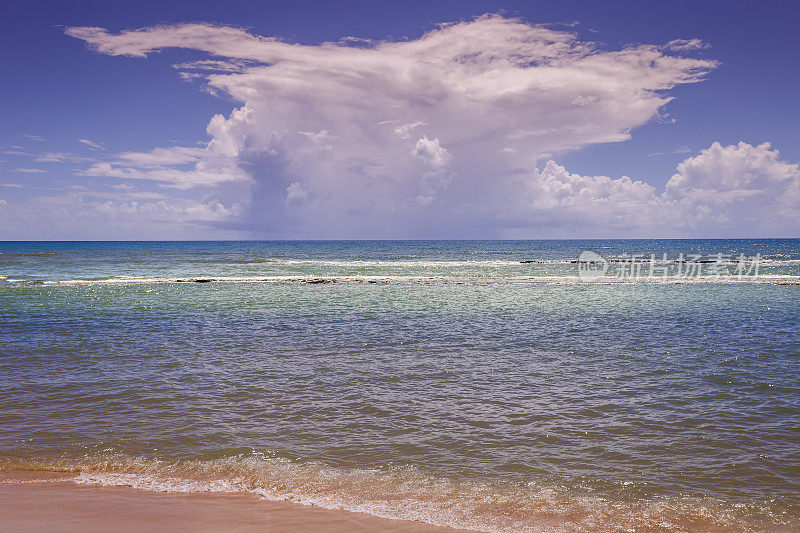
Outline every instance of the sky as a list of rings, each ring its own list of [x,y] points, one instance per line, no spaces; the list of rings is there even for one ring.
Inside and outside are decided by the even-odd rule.
[[[792,1],[692,1],[360,2],[178,1],[140,2],[0,0],[0,240],[630,238],[797,237],[800,229],[800,43],[800,3]]]

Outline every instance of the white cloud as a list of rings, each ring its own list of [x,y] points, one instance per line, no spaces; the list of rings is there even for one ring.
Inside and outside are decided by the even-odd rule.
[[[182,71],[192,70],[209,71],[236,72],[242,72],[250,63],[245,61],[235,60],[222,61],[216,60],[196,60],[173,65],[173,68]],[[202,74],[197,74],[198,76],[202,76]]]
[[[701,40],[696,38],[690,39],[676,39],[669,42],[663,47],[667,50],[677,52],[681,52],[701,50],[710,48],[710,44]]]
[[[46,139],[42,137],[37,135],[27,134],[23,134],[23,137],[27,138],[29,140],[33,141],[42,142],[46,140]]]
[[[156,148],[148,152],[125,152],[121,153],[116,156],[120,164],[126,164],[143,167],[171,165],[180,165],[199,162],[206,153],[205,149],[192,147],[173,146],[168,148]]]
[[[424,161],[430,166],[436,169],[440,169],[446,166],[452,161],[452,157],[446,148],[442,147],[438,138],[430,139],[426,136],[422,136],[416,143],[412,151],[412,155],[417,158]]]
[[[663,197],[678,208],[688,224],[713,225],[733,231],[737,228],[749,233],[755,230],[773,234],[777,232],[783,234],[796,233],[800,226],[800,166],[780,160],[779,151],[771,149],[770,142],[754,146],[741,141],[738,145],[723,146],[716,142],[695,157],[689,158],[678,165],[677,171],[668,182]]]
[[[679,84],[699,82],[716,65],[714,61],[672,56],[665,50],[691,44],[674,42],[664,47],[641,45],[613,51],[579,39],[574,34],[499,16],[484,16],[472,21],[441,25],[415,40],[353,43],[349,40],[315,45],[300,45],[251,34],[243,29],[205,24],[169,25],[112,33],[102,28],[67,28],[67,34],[85,40],[91,48],[105,54],[141,57],[172,46],[208,52],[214,58],[175,65],[179,72],[204,80],[210,92],[228,95],[241,104],[227,117],[217,115],[208,122],[209,145],[198,152],[151,152],[96,164],[83,172],[87,175],[150,180],[178,188],[207,187],[230,199],[250,202],[238,219],[229,221],[264,235],[365,236],[414,235],[428,227],[468,236],[472,225],[492,234],[501,233],[508,217],[504,204],[530,189],[520,178],[537,174],[536,161],[583,146],[629,139],[631,130],[655,118],[672,98],[665,92]],[[613,180],[581,194],[603,194],[626,186]],[[237,184],[239,197],[232,196],[229,184]],[[539,186],[559,188],[552,180]]]
[[[394,133],[403,139],[408,139],[411,135],[411,131],[426,124],[422,121],[417,121],[411,123],[403,124],[394,128]],[[388,121],[389,124],[394,121]]]
[[[170,239],[197,238],[199,234],[209,238],[236,238],[242,235],[213,228],[216,223],[227,220],[234,216],[239,206],[225,206],[213,195],[200,200],[184,198],[163,198],[152,193],[142,192],[106,194],[100,191],[72,191],[58,196],[35,196],[22,203],[1,201],[0,220],[4,233],[22,238],[41,239],[70,239],[77,235],[90,239]]]
[[[148,152],[125,152],[118,154],[110,161],[99,162],[80,172],[81,175],[90,176],[153,181],[165,186],[183,189],[199,187],[212,187],[228,182],[250,182],[250,176],[237,166],[235,160],[220,154],[214,147],[200,148],[173,146],[166,148],[156,148]]]
[[[45,173],[46,171],[41,169],[35,168],[14,168],[16,169],[11,169],[11,172],[24,173]]]
[[[579,207],[589,210],[593,216],[605,210],[612,210],[616,207],[623,205],[629,206],[652,202],[655,197],[655,188],[641,181],[635,181],[626,176],[615,179],[604,176],[585,176],[570,173],[563,167],[550,160],[541,171],[537,169],[527,181],[530,204],[534,209],[546,209],[572,207]]]
[[[98,159],[94,157],[88,157],[66,152],[46,152],[35,156],[34,161],[38,162],[59,163],[69,162],[78,163],[89,163],[98,161]]]
[[[584,176],[570,173],[563,167],[550,160],[544,169],[522,179],[522,189],[526,192],[515,202],[509,198],[508,210],[517,225],[534,223],[540,226],[556,228],[576,236],[712,236],[716,235],[739,236],[792,235],[800,228],[800,167],[780,160],[779,152],[766,143],[756,146],[741,142],[737,145],[725,146],[715,143],[698,155],[684,160],[661,193],[647,183],[625,177],[614,179],[603,176]]]
[[[431,204],[439,193],[449,185],[454,174],[449,172],[448,168],[453,159],[448,150],[441,145],[438,138],[430,139],[425,135],[417,141],[411,155],[427,164],[428,170],[421,175],[420,192],[416,199],[417,204],[423,206]]]
[[[227,117],[216,115],[208,123],[209,144],[202,148],[177,147],[122,153],[82,171],[91,176],[146,180],[181,189],[205,187],[225,198],[211,219],[264,235],[336,237],[341,236],[633,236],[738,235],[786,235],[800,230],[800,173],[796,164],[784,162],[770,144],[721,146],[718,142],[680,164],[663,192],[637,178],[575,175],[553,161],[537,166],[538,162],[586,145],[627,140],[632,129],[663,116],[671,87],[700,81],[717,64],[713,61],[669,55],[708,48],[700,39],[676,39],[663,46],[643,45],[612,51],[579,39],[573,34],[498,16],[486,16],[472,21],[442,25],[415,40],[301,45],[254,35],[238,28],[200,24],[171,25],[113,33],[101,28],[68,28],[67,34],[83,39],[94,49],[104,54],[142,57],[170,46],[203,50],[216,58],[175,65],[185,75],[204,80],[210,91],[228,95],[241,104]],[[686,146],[672,152],[656,152],[650,155],[689,152]]]
[[[668,155],[684,154],[693,152],[688,146],[683,146],[671,151],[663,151],[648,153],[648,157]]]
[[[101,150],[104,149],[103,145],[100,143],[95,142],[87,139],[78,139],[78,143],[79,142],[88,146],[93,149]]]

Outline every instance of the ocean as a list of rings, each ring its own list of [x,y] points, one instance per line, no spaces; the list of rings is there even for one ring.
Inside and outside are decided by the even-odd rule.
[[[265,498],[484,531],[795,531],[800,523],[800,239],[760,240],[69,242],[0,242],[0,468],[66,472],[79,483],[182,492],[249,492]]]

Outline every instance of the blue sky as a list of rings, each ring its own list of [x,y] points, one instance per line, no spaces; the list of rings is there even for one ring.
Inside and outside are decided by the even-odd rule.
[[[295,4],[264,2],[49,2],[6,0],[0,35],[3,72],[0,133],[0,239],[629,237],[795,236],[800,227],[797,164],[800,159],[800,35],[796,30],[800,9],[797,2],[437,2],[310,2]],[[247,52],[210,49],[184,32],[222,31],[223,26],[246,30],[238,38]],[[303,45],[301,53],[259,50],[256,35]],[[509,64],[527,53],[533,59],[553,38],[567,46],[529,64]],[[137,33],[152,42],[123,43],[117,32],[144,30],[161,25],[162,34]],[[372,41],[345,42],[326,59],[315,59],[321,42],[335,43],[348,36]],[[175,66],[208,59],[228,62],[227,70]],[[633,94],[614,100],[597,71]],[[491,48],[493,56],[470,65],[448,54],[452,48],[467,58]],[[292,76],[303,78],[312,69],[318,97],[293,83]],[[686,60],[680,65],[647,66],[652,54]],[[387,105],[367,112],[357,103],[372,98]],[[579,92],[562,102],[554,83]],[[412,77],[392,79],[384,70],[395,66]],[[512,106],[520,106],[507,120],[493,122]],[[247,119],[230,115],[242,109],[252,111]],[[102,28],[105,32],[74,31],[67,28]],[[364,58],[350,53],[353,48],[368,51]],[[405,80],[411,85],[385,97]],[[208,125],[221,114],[215,134]],[[423,47],[425,34],[436,48]],[[340,81],[344,72],[359,81]],[[474,124],[465,116],[478,110]],[[380,48],[386,42],[408,46]]]

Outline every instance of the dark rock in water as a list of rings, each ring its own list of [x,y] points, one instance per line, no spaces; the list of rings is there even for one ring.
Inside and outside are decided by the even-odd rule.
[[[306,283],[313,284],[319,284],[330,283],[334,282],[332,280],[315,278],[317,279],[311,279],[306,281]]]
[[[533,263],[537,263],[539,261],[531,260],[523,260],[519,262],[525,264]]]
[[[211,279],[194,279],[196,280],[192,280],[196,283],[206,283],[214,281]]]

